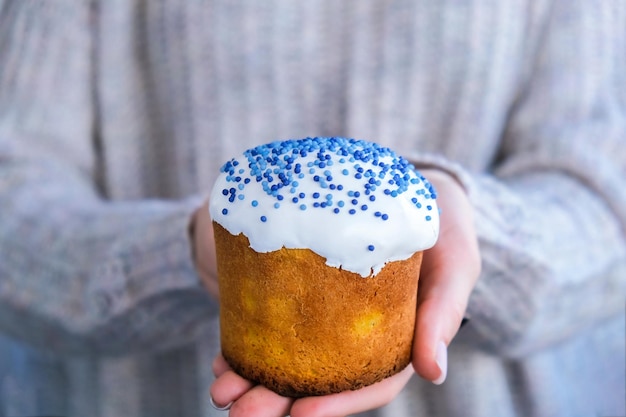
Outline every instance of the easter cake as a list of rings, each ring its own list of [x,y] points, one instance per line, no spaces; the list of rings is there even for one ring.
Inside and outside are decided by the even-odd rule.
[[[409,162],[388,148],[367,141],[333,137],[278,141],[252,148],[224,164],[211,194],[209,207],[214,226],[220,294],[220,320],[222,353],[232,368],[243,377],[266,386],[282,395],[294,397],[321,395],[360,388],[379,381],[400,371],[410,363],[415,317],[418,280],[423,250],[434,245],[438,235],[439,219],[434,188]]]

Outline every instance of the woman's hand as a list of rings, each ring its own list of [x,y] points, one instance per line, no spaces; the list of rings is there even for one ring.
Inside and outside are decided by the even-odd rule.
[[[441,211],[441,222],[440,235],[436,245],[424,253],[419,287],[416,326],[412,363],[415,370],[421,377],[438,384],[443,382],[447,373],[447,347],[457,332],[465,312],[468,300],[480,272],[480,257],[473,222],[473,210],[465,192],[456,180],[441,171],[433,170],[421,170],[423,174],[434,184],[438,195],[437,203]],[[211,396],[218,405],[232,404],[230,417],[284,416],[288,414],[292,417],[343,416],[380,407],[392,401],[404,387],[414,372],[411,367],[376,384],[357,390],[324,396],[293,399],[280,396],[264,387],[254,385],[233,372],[220,355],[214,362],[214,372],[217,378],[211,388]],[[198,264],[204,270],[203,282],[218,287],[212,276],[214,257],[206,262]],[[211,242],[202,242],[204,233],[196,238],[202,247],[208,248]],[[204,231],[207,223],[200,214],[197,223]],[[195,252],[199,255],[204,253],[201,248]]]
[[[212,296],[219,299],[215,247],[212,222],[209,212],[207,201],[194,213],[190,228],[193,250],[193,255],[199,277],[201,281]]]
[[[401,372],[380,382],[355,391],[345,391],[340,393],[323,396],[309,397],[297,399],[283,397],[260,385],[256,386],[233,372],[220,354],[213,363],[213,370],[217,378],[211,388],[211,396],[216,404],[220,406],[231,404],[229,417],[282,417],[288,415],[292,417],[339,417],[381,407],[393,400],[404,387],[414,372],[410,365]]]
[[[465,191],[456,180],[441,171],[433,170],[421,170],[422,174],[434,185],[437,192],[437,203],[440,210],[440,233],[436,245],[425,252],[419,282],[416,327],[412,362],[416,371],[421,377],[439,384],[445,380],[447,371],[447,347],[457,332],[466,310],[468,300],[480,273],[481,262],[477,238],[474,226],[473,209]]]

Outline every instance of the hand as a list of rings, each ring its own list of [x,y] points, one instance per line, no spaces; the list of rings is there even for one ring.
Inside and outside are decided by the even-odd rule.
[[[393,400],[404,387],[414,373],[411,365],[399,373],[380,382],[355,391],[346,391],[325,396],[309,397],[297,399],[283,397],[260,385],[255,386],[231,370],[224,358],[220,354],[213,363],[213,370],[217,378],[211,388],[211,396],[218,405],[233,403],[229,413],[229,417],[282,417],[288,415],[292,417],[339,417],[381,407]]]
[[[441,210],[441,222],[440,235],[436,245],[424,253],[419,288],[415,336],[412,364],[419,375],[436,383],[442,383],[447,374],[447,347],[457,332],[464,314],[470,294],[480,273],[480,257],[473,222],[473,210],[464,190],[453,178],[442,172],[434,170],[422,170],[423,174],[434,184],[438,194],[438,204]],[[220,405],[233,403],[229,416],[284,416],[288,414],[292,417],[309,416],[342,416],[380,407],[393,400],[404,387],[413,373],[411,366],[394,376],[375,384],[356,391],[349,391],[326,396],[292,399],[280,396],[261,386],[255,386],[232,371],[220,355],[214,362],[214,371],[217,378],[211,389],[212,398]]]
[[[440,218],[440,233],[436,245],[424,253],[419,285],[416,324],[412,363],[416,371],[421,377],[439,384],[445,380],[447,371],[447,347],[457,332],[464,315],[470,294],[479,276],[481,268],[481,261],[476,233],[474,228],[473,209],[465,191],[456,180],[441,171],[433,170],[421,170],[422,174],[434,185],[437,192],[437,203],[441,211]]]
[[[200,279],[210,294],[217,299],[219,298],[215,248],[213,232],[213,227],[208,208],[208,201],[194,213],[191,224],[190,231],[193,249],[193,256],[196,264],[196,268]]]

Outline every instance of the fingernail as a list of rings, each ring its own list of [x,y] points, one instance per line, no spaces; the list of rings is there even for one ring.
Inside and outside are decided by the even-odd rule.
[[[437,346],[436,355],[436,362],[441,372],[440,376],[432,382],[436,385],[441,385],[445,381],[447,374],[447,347],[442,340]]]
[[[230,403],[225,406],[218,406],[211,395],[209,395],[209,400],[210,404],[215,410],[220,411],[226,411],[230,409],[233,403],[233,402]]]

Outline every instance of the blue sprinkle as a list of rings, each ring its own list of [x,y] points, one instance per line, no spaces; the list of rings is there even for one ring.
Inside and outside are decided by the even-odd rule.
[[[375,249],[374,245],[369,245],[368,248],[369,251],[374,251]]]
[[[262,222],[266,222],[267,221],[267,217],[265,216],[261,216],[260,219]]]
[[[369,200],[371,201],[375,201],[376,199],[375,195],[370,195]]]
[[[386,214],[382,214],[382,217],[381,215],[382,220],[387,220],[389,216]]]
[[[280,207],[280,203],[276,202],[275,204],[274,202],[274,208],[278,209]]]
[[[349,175],[349,171],[347,169],[343,169],[342,172],[343,175]]]
[[[336,204],[340,207],[344,207],[344,202],[345,201],[341,200]]]
[[[253,207],[257,207],[258,206],[258,202],[257,200],[253,200],[251,203],[251,204]]]
[[[357,198],[360,196],[360,192],[356,191],[355,193],[354,191],[354,197],[358,197]]]
[[[333,212],[337,214],[338,213],[340,212],[339,208],[334,208]]]
[[[377,211],[374,213],[375,217],[381,217],[382,213],[379,211]]]
[[[239,194],[238,197],[239,200],[242,200],[246,197],[242,194]]]
[[[292,199],[293,203],[296,203],[300,200],[296,197],[293,197]]]
[[[350,214],[352,215],[356,213],[356,210],[354,209],[350,209],[349,211],[349,215]]]
[[[364,205],[361,206],[361,210],[365,211],[366,210],[368,209],[368,206],[364,204]]]
[[[431,221],[432,217],[431,219],[431,216],[428,215],[424,218],[428,221]]]
[[[222,211],[223,216],[224,215],[227,215],[228,213],[228,211],[225,207]]]
[[[280,195],[280,194],[275,197],[280,201],[282,201],[284,199],[283,195]]]
[[[300,210],[304,210],[302,211],[306,210],[307,206],[304,204],[302,204],[299,206]]]
[[[228,189],[223,189],[222,192],[223,195],[226,196],[230,193],[229,192]]]
[[[358,204],[358,200],[356,199],[352,199],[351,202],[353,205],[357,205]]]
[[[341,191],[344,188],[343,185],[339,184],[341,185],[337,185],[337,190]]]

